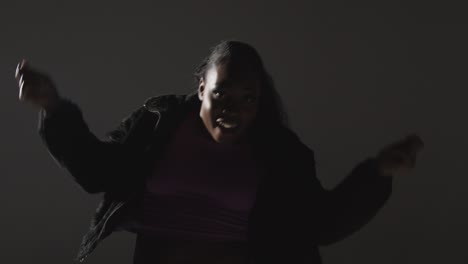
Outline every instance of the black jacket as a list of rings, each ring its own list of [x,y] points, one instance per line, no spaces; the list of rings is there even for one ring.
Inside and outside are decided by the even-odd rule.
[[[369,158],[358,164],[344,180],[332,190],[324,190],[316,177],[314,154],[292,131],[284,127],[277,127],[261,137],[255,138],[254,145],[255,155],[258,161],[268,167],[268,173],[260,181],[254,205],[249,216],[248,227],[249,254],[257,264],[270,263],[321,263],[318,246],[325,245],[338,241],[358,230],[368,222],[383,205],[390,195],[392,184],[391,178],[378,175],[375,158]],[[89,230],[84,236],[77,257],[73,260],[81,262],[92,252],[99,242],[115,231],[121,230],[120,226],[123,220],[130,215],[138,216],[138,202],[142,196],[146,177],[151,174],[151,169],[155,159],[162,155],[165,144],[180,121],[188,111],[195,109],[200,105],[195,93],[190,95],[168,95],[149,98],[145,103],[122,121],[118,128],[108,133],[105,140],[101,140],[91,133],[82,117],[80,109],[69,100],[63,100],[55,112],[46,114],[42,109],[40,113],[39,132],[50,153],[60,166],[66,169],[78,184],[88,193],[103,193],[103,197],[91,222]]]

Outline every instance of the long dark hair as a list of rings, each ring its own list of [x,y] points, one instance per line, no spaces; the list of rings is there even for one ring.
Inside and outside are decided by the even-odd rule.
[[[258,75],[261,83],[259,105],[257,117],[253,127],[261,128],[281,126],[288,126],[288,118],[279,95],[275,87],[272,77],[266,70],[259,54],[254,47],[246,43],[234,40],[225,40],[211,48],[211,54],[203,59],[202,63],[195,70],[194,74],[196,85],[198,85],[200,79],[205,77],[206,71],[213,65],[219,65],[228,62],[238,65],[242,65],[241,67]]]

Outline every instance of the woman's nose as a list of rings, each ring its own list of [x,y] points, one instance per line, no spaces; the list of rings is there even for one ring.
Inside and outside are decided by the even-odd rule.
[[[231,109],[233,108],[228,108],[226,107],[222,109],[222,112],[223,114],[236,115],[238,114],[238,111]]]
[[[240,109],[237,104],[232,103],[230,104],[228,104],[224,105],[222,109],[222,113],[228,115],[237,116],[239,114],[240,110]]]
[[[233,98],[228,98],[225,102],[222,109],[222,112],[225,113],[237,114],[239,111],[240,110],[239,105],[236,101],[237,100],[233,100]]]

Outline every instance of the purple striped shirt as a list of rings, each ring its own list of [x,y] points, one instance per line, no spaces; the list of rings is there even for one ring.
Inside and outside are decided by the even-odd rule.
[[[248,215],[254,203],[257,185],[262,168],[258,166],[253,157],[252,150],[248,144],[221,144],[214,141],[203,126],[201,119],[196,112],[188,115],[176,131],[168,145],[164,155],[155,165],[153,174],[147,180],[143,203],[143,219],[140,228],[140,232],[170,239],[221,241],[245,241],[248,221]]]

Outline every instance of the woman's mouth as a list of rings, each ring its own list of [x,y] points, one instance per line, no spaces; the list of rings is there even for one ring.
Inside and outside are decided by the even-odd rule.
[[[239,126],[239,122],[235,120],[231,120],[222,118],[219,118],[215,120],[218,125],[219,126],[225,129],[234,129],[238,127]]]

